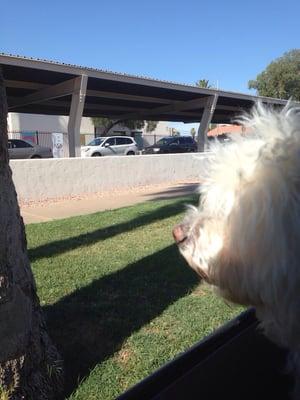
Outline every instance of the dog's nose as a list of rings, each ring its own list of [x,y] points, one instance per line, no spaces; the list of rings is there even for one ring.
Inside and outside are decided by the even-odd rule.
[[[186,235],[183,229],[182,225],[179,225],[175,226],[172,232],[174,239],[177,244],[181,243],[186,239]]]

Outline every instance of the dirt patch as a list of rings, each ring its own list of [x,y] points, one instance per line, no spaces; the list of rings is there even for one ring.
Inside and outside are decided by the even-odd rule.
[[[119,351],[116,357],[117,361],[122,365],[127,365],[130,359],[132,359],[134,352],[128,348],[124,348]]]
[[[179,186],[185,186],[194,185],[196,186],[200,183],[193,181],[195,180],[189,181],[188,180],[183,182],[179,181],[174,183],[143,186],[136,187],[123,189],[117,189],[106,191],[91,193],[85,193],[78,195],[69,196],[56,198],[48,198],[41,200],[33,200],[19,199],[19,203],[20,207],[24,208],[28,208],[36,206],[42,207],[46,207],[51,204],[62,203],[69,201],[78,201],[90,199],[116,198],[121,196],[125,196],[133,194],[140,195],[159,192],[164,189],[171,188],[175,188]]]

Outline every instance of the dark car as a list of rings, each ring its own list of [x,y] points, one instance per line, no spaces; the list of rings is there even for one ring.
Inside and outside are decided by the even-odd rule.
[[[176,137],[170,136],[172,137],[165,137],[159,140],[158,142],[151,146],[146,147],[143,152],[145,154],[152,154],[173,153],[180,153],[193,152],[197,151],[197,144],[191,136],[182,136]]]

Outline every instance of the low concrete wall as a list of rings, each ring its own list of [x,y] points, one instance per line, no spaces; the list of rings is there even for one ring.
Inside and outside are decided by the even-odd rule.
[[[175,155],[156,155],[86,158],[18,160],[12,160],[10,164],[13,172],[13,178],[19,199],[23,201],[33,201],[66,197],[112,190],[183,181],[198,181],[206,157],[202,154],[177,154]]]

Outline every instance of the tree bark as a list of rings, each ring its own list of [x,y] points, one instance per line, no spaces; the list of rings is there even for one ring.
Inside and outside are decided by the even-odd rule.
[[[111,128],[118,124],[122,122],[124,122],[124,120],[120,119],[118,120],[113,121],[107,126],[106,126],[101,135],[102,136],[106,136]]]
[[[62,391],[63,385],[63,369],[61,357],[49,338],[36,290],[36,286],[28,258],[25,231],[17,200],[17,196],[12,179],[12,175],[9,165],[7,146],[7,112],[6,95],[3,80],[2,71],[0,65],[0,399],[10,399],[15,400],[28,399],[32,400],[57,399]]]

